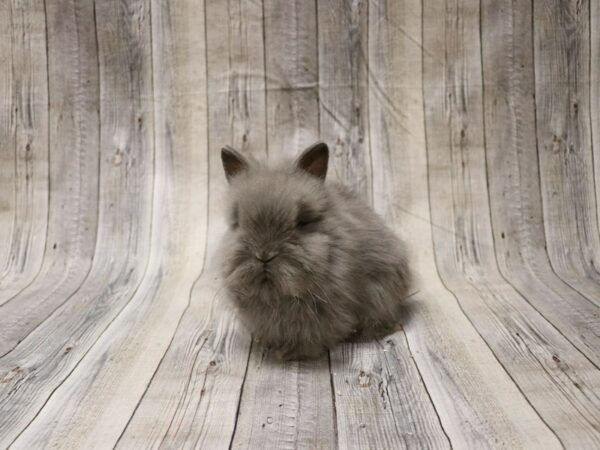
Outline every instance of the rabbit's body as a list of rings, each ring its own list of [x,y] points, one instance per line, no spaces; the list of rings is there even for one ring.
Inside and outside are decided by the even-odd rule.
[[[287,168],[266,168],[243,160],[239,170],[230,177],[232,188],[231,228],[224,240],[224,266],[225,284],[245,323],[257,339],[280,350],[284,358],[316,357],[325,350],[354,335],[373,336],[392,330],[398,322],[400,302],[407,294],[410,277],[404,246],[372,210],[343,186],[323,182],[327,164],[327,148],[315,146],[305,152],[295,165]],[[314,161],[314,155],[325,158],[323,171],[322,160]],[[223,157],[227,174],[227,161]],[[243,158],[235,152],[235,158]]]

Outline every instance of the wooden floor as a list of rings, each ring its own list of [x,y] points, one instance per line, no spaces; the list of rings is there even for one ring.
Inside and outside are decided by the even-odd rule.
[[[595,0],[285,0],[0,0],[0,448],[157,448],[458,448],[600,448],[600,4]],[[226,306],[212,260],[225,224],[222,207],[226,187],[218,151],[225,143],[260,156],[295,153],[319,137],[333,146],[331,176],[355,187],[408,243],[418,280],[402,330],[378,342],[343,344],[318,361],[280,363],[254,341]]]

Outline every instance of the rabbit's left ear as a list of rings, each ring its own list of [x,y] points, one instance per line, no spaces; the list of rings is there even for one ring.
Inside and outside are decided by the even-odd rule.
[[[306,172],[311,175],[320,179],[324,180],[327,174],[329,154],[328,146],[323,142],[316,142],[303,151],[296,161],[295,166],[301,170]]]

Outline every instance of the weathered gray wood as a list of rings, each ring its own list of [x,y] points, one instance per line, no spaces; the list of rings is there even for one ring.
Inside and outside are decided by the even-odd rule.
[[[254,341],[245,380],[242,401],[232,448],[315,448],[322,449],[335,448],[335,441],[332,392],[327,356],[313,361],[292,361],[283,363]]]
[[[416,276],[415,293],[407,302],[404,326],[409,348],[445,431],[455,448],[521,447],[544,446],[555,448],[560,445],[524,398],[469,322],[452,296],[441,283],[434,260],[428,194],[423,101],[423,82],[427,87],[426,94],[438,99],[440,95],[431,91],[429,83],[442,86],[438,78],[429,79],[430,73],[422,73],[421,67],[435,61],[434,48],[443,48],[443,41],[421,43],[422,34],[440,30],[440,24],[422,17],[420,1],[406,3],[404,10],[382,2],[371,2],[370,7],[369,59],[372,76],[378,84],[370,84],[369,108],[375,207],[408,242]],[[442,14],[435,20],[444,20]]]
[[[365,448],[444,447],[449,445],[407,346],[402,331],[382,342],[344,344],[330,353],[333,389],[335,393],[338,445],[342,448]],[[369,2],[324,1],[318,3],[319,36],[319,93],[321,128],[321,139],[333,145],[333,166],[331,176],[354,188],[358,194],[371,201],[371,160],[368,131],[369,111],[369,81],[377,90],[375,75],[367,81],[369,23],[375,24],[385,17],[393,23],[397,16],[388,14],[384,6],[376,4],[369,21]],[[389,39],[385,26],[380,34],[373,32],[383,41]],[[400,16],[409,11],[399,11]]]
[[[598,223],[599,174],[600,5],[594,1],[540,2],[399,0],[297,2],[121,0],[101,1],[0,0],[0,371],[0,447],[31,448],[147,447],[244,448],[499,448],[597,448],[600,425]],[[223,203],[226,187],[218,152],[223,143],[271,159],[294,154],[320,136],[332,146],[331,176],[355,187],[408,242],[416,277],[415,294],[406,301],[404,328],[380,341],[344,344],[317,361],[281,363],[251,338],[227,304],[216,269],[216,245],[225,228]]]
[[[197,147],[197,143],[206,141],[204,73],[203,59],[197,66],[190,57],[190,52],[203,54],[204,40],[196,41],[194,46],[176,46],[167,27],[171,18],[184,37],[197,28],[196,15],[190,14],[189,3],[172,15],[155,5],[152,22],[163,32],[154,41],[154,63],[170,67],[172,71],[158,71],[154,78],[154,94],[161,106],[155,111],[156,133],[156,150],[154,162],[160,169],[155,171],[152,219],[153,247],[147,265],[146,274],[127,306],[75,370],[74,375],[61,386],[46,406],[45,414],[40,414],[18,443],[26,447],[31,440],[85,448],[90,445],[113,446],[124,429],[167,348],[183,311],[188,303],[191,287],[201,268],[189,263],[202,261],[205,243],[206,203],[186,195],[196,183],[206,183],[205,146]],[[133,48],[139,45],[141,65],[136,68],[135,76],[145,77],[148,51],[149,14],[148,3],[131,3],[132,11],[140,13],[122,22],[122,32],[128,30],[128,26],[139,23],[140,36],[131,42]],[[177,94],[184,88],[190,91],[198,89],[199,94],[189,96],[183,101]],[[85,413],[91,410],[98,412],[93,418]],[[110,354],[120,354],[119,358],[106,358]],[[139,98],[152,98],[147,93]],[[77,383],[79,378],[90,382]],[[200,26],[205,21],[199,17]]]
[[[549,255],[556,272],[567,282],[600,306],[600,238],[596,208],[596,193],[594,185],[594,167],[592,156],[590,122],[590,35],[589,18],[590,1],[572,1],[558,3],[544,0],[534,3],[534,43],[536,94],[537,134],[545,228]]]
[[[425,46],[429,43],[439,54],[425,65],[426,76],[445,79],[440,94],[434,95],[433,84],[426,85],[425,96],[432,217],[434,224],[445,224],[450,229],[434,227],[434,242],[439,270],[444,282],[456,295],[465,313],[515,382],[543,419],[564,444],[573,447],[593,447],[599,444],[600,435],[596,425],[600,419],[600,398],[595,393],[600,385],[600,370],[580,353],[553,327],[502,279],[496,267],[488,206],[488,197],[485,174],[481,75],[479,39],[479,3],[468,1],[454,7],[445,6],[445,19],[432,4],[426,16],[432,24],[437,20],[444,20],[446,25],[433,28],[425,36]],[[442,65],[444,54],[453,63]],[[441,46],[435,45],[435,39],[443,39]]]
[[[12,79],[13,73],[12,67],[15,63],[12,59],[12,38],[14,31],[11,22],[13,5],[7,1],[0,5],[0,36],[3,43],[0,47],[0,61],[4,61],[0,71],[0,94],[3,99],[11,99],[11,101],[3,101],[0,110],[0,132],[2,138],[0,142],[0,181],[2,188],[0,192],[0,267],[4,267],[8,264],[15,213],[15,158],[16,154],[14,133],[12,125],[14,108],[12,99],[13,85]]]
[[[97,212],[99,119],[97,110],[98,96],[98,65],[96,59],[96,43],[91,4],[63,2],[47,5],[48,41],[49,125],[50,165],[50,187],[46,251],[41,271],[34,282],[21,291],[17,289],[0,308],[0,356],[5,354],[13,348],[75,292],[89,271],[96,240]],[[44,22],[41,17],[35,26],[43,30]]]
[[[240,393],[246,368],[250,340],[248,335],[240,332],[238,323],[232,313],[220,307],[224,300],[219,294],[219,282],[213,271],[207,270],[198,281],[198,287],[194,288],[190,305],[182,319],[165,356],[162,360],[130,422],[118,442],[119,448],[131,448],[141,445],[154,447],[183,448],[193,447],[202,448],[228,448],[234,428]]]
[[[23,32],[22,27],[12,26],[13,17],[13,3],[5,2],[0,5],[0,26],[3,45],[0,46],[0,60],[4,62],[0,71],[0,94],[3,98],[11,100],[3,102],[0,112],[0,130],[2,139],[0,145],[0,180],[2,187],[0,194],[0,267],[4,268],[9,264],[11,243],[14,223],[16,214],[15,206],[15,190],[17,181],[15,172],[17,145],[16,141],[15,116],[15,108],[14,101],[19,100],[14,93],[15,89],[18,85],[19,77],[14,83],[13,78],[15,71],[12,66],[19,66],[19,60],[20,52],[17,51],[17,59],[13,58],[13,47],[12,42],[15,31],[22,36],[22,40],[28,39],[29,35]],[[26,76],[31,75],[25,71]]]
[[[530,303],[596,365],[600,367],[600,322],[597,317],[598,307],[558,278],[551,268],[545,248],[544,230],[536,147],[533,52],[533,46],[520,44],[533,42],[532,9],[529,3],[514,4],[504,0],[491,0],[483,3],[482,26],[482,53],[483,59],[485,128],[487,171],[496,256],[501,272],[523,297]]]
[[[97,79],[96,47],[91,4],[65,2],[47,6],[48,42],[49,98],[52,102],[49,113],[49,139],[52,156],[50,162],[50,182],[53,189],[50,195],[47,253],[40,276],[16,297],[1,306],[2,336],[0,343],[3,353],[12,348],[77,289],[89,269],[95,241],[95,231],[98,167],[97,163],[98,147]],[[65,347],[57,353],[52,352],[49,347],[37,348],[37,362],[23,345],[22,356],[14,355],[0,359],[1,386],[0,407],[3,412],[0,418],[0,445],[8,443],[17,435],[43,404],[52,389],[49,385],[45,396],[38,390],[45,385],[44,381],[36,387],[28,383],[33,380],[39,381],[50,367],[37,364],[45,355],[59,363]],[[76,10],[78,18],[58,27],[58,16],[74,18]],[[38,334],[37,344],[53,342],[46,334]],[[35,29],[44,29],[44,21],[35,24]]]
[[[430,398],[424,386],[409,349],[403,332],[398,332],[379,341],[349,344],[345,344],[331,353],[332,374],[338,427],[339,448],[450,448],[450,443],[441,426]]]
[[[316,4],[295,0],[283,3],[275,0],[264,0],[265,60],[267,94],[268,152],[281,152],[288,156],[293,156],[300,150],[314,142],[318,138],[319,122],[318,93],[318,58]]]
[[[40,269],[45,246],[48,211],[48,83],[44,5],[39,1],[13,1],[0,4],[1,29],[3,33],[0,54],[2,64],[0,87],[4,91],[0,94],[4,100],[0,114],[0,182],[1,186],[0,193],[0,305],[6,302],[31,283]]]
[[[100,138],[100,152],[92,156],[94,161],[99,161],[99,200],[97,248],[92,267],[82,285],[68,298],[57,297],[63,304],[10,353],[0,361],[2,369],[7,371],[16,365],[25,369],[24,375],[35,376],[36,381],[24,384],[23,377],[15,377],[4,388],[11,392],[17,392],[22,399],[20,403],[11,402],[12,416],[30,417],[66,377],[130,299],[137,287],[144,272],[148,253],[153,172],[152,143],[153,132],[151,102],[147,101],[150,96],[151,83],[149,39],[148,13],[143,4],[131,4],[133,20],[122,12],[117,4],[104,3],[93,10],[93,3],[78,13],[91,20],[85,27],[85,33],[92,32],[94,52],[97,45],[100,71],[100,90],[103,96],[101,103],[96,99],[92,109],[99,107],[102,124]],[[94,19],[113,26],[98,28],[96,36]],[[87,202],[87,198],[79,193],[78,202]],[[46,426],[45,433],[50,434],[54,429]],[[22,431],[17,427],[12,427],[11,433]],[[130,41],[130,47],[122,46],[123,41]],[[58,425],[58,421],[54,415],[53,424]],[[36,419],[43,420],[43,414]]]
[[[216,50],[207,55],[206,79],[204,95],[208,102],[208,159],[203,163],[210,166],[209,207],[209,222],[206,270],[197,281],[191,297],[191,302],[182,319],[166,354],[132,419],[119,442],[123,448],[147,444],[154,446],[216,448],[227,448],[230,444],[236,423],[241,391],[244,381],[250,348],[250,336],[234,319],[219,288],[220,281],[211,260],[225,225],[222,208],[226,186],[219,155],[220,147],[228,143],[243,151],[259,154],[265,152],[265,101],[263,67],[262,8],[260,4],[246,1],[223,8],[221,2],[210,0],[206,3],[206,27],[207,45]],[[183,16],[169,19],[165,8],[163,19],[159,23],[163,28],[160,34],[170,34],[185,42],[195,35],[193,27],[178,29],[186,9],[177,12]],[[189,2],[188,8],[193,8],[193,2]],[[171,22],[172,30],[166,26]]]
[[[600,124],[600,27],[600,3],[591,0],[589,13],[590,15],[590,63],[589,67],[590,71],[589,76],[590,102],[590,123],[592,135],[592,145],[594,165],[594,181],[596,190],[595,194],[598,225],[600,228]]]
[[[155,110],[156,135],[155,171],[152,216],[152,250],[148,259],[140,261],[147,266],[145,276],[127,306],[75,370],[73,376],[58,389],[46,407],[19,442],[23,447],[32,441],[77,447],[114,445],[130,419],[168,346],[182,313],[189,301],[190,290],[201,269],[205,245],[206,201],[186,195],[197,186],[207,182],[206,145],[197,145],[206,141],[205,79],[204,60],[194,61],[190,56],[204,53],[204,40],[184,40],[185,46],[174,40],[169,27],[172,21],[175,31],[186,37],[203,25],[205,17],[190,13],[196,9],[187,2],[169,14],[168,3],[164,12],[159,3],[153,9],[152,23],[156,25],[157,37],[153,39],[155,67],[170,67],[169,71],[156,71],[154,78],[154,95],[161,106]],[[149,3],[131,3],[132,16],[124,15],[121,32],[138,29],[140,34],[130,41],[133,49],[138,49],[140,66],[135,66],[135,77],[145,78],[149,49]],[[198,92],[183,99],[179,95],[181,90]],[[149,99],[153,93],[145,93],[139,99]],[[98,412],[93,417],[85,413],[91,410]],[[110,10],[105,10],[104,18],[109,18]],[[121,356],[117,358],[106,357],[112,354]],[[79,384],[78,379],[88,380]],[[149,218],[143,218],[149,226]]]
[[[276,363],[274,354],[266,351],[259,343],[254,342],[251,353],[241,400],[238,420],[232,443],[232,448],[331,448],[335,446],[334,419],[332,396],[327,357],[311,362]],[[286,3],[270,1],[264,1],[266,100],[267,153],[271,159],[292,156],[317,139],[319,130],[317,36],[312,30],[316,29],[317,18],[316,3],[296,1]]]
[[[320,138],[331,145],[330,164],[328,178],[342,181],[353,188],[357,194],[371,201],[371,177],[369,147],[367,70],[368,46],[367,36],[368,30],[368,1],[328,0],[318,2],[318,36],[319,56],[318,63]]]

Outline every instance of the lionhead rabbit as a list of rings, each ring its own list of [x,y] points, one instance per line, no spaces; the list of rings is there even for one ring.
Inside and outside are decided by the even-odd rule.
[[[225,286],[243,320],[257,339],[277,349],[283,359],[309,358],[316,357],[339,342],[355,335],[374,337],[391,331],[397,325],[401,300],[406,297],[410,278],[406,252],[402,243],[370,208],[342,186],[325,182],[329,155],[327,144],[318,142],[307,149],[294,161],[280,167],[269,167],[243,155],[229,147],[223,148],[221,154],[225,173],[230,185],[229,229],[223,241]]]

